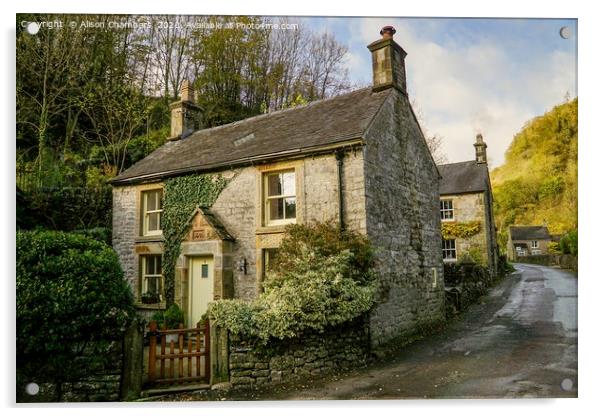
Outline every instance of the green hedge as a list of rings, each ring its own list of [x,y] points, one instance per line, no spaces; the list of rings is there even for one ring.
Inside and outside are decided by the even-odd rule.
[[[18,231],[16,238],[16,292],[17,368],[32,376],[43,379],[66,379],[86,372],[88,367],[95,366],[93,362],[80,362],[76,359],[83,354],[85,349],[99,348],[98,360],[103,361],[102,351],[111,341],[120,340],[125,329],[135,315],[131,291],[123,275],[116,253],[107,245],[84,235],[53,231]]]

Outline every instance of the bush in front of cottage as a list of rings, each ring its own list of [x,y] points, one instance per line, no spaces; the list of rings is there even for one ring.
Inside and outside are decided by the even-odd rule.
[[[40,230],[36,231],[18,231],[16,238],[16,304],[17,368],[20,373],[34,379],[51,381],[66,380],[91,371],[91,367],[103,366],[103,351],[109,349],[112,343],[120,342],[124,331],[135,316],[132,293],[124,278],[116,253],[106,244],[82,234]]]
[[[367,312],[374,303],[376,284],[373,269],[373,252],[367,239],[352,231],[341,231],[336,225],[320,223],[305,225],[288,225],[275,262],[263,283],[263,291],[256,300],[249,302],[238,300],[221,300],[210,304],[209,315],[217,325],[227,328],[231,333],[257,337],[265,342],[271,337],[282,339],[295,337],[307,330],[321,331],[328,327],[335,326],[352,320]]]

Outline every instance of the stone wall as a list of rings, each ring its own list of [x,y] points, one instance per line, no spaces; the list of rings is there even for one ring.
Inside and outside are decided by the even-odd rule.
[[[118,254],[125,278],[133,289],[136,288],[138,271],[137,260],[135,250],[135,239],[138,234],[137,215],[137,203],[138,191],[135,186],[126,186],[122,187],[113,187],[113,213],[112,230],[113,248]]]
[[[123,345],[121,341],[113,341],[107,349],[103,349],[102,355],[99,360],[99,353],[94,351],[93,347],[86,349],[82,355],[74,358],[74,365],[81,364],[86,370],[81,372],[79,376],[73,376],[71,380],[59,382],[52,380],[52,374],[37,375],[33,377],[18,373],[17,380],[17,402],[84,402],[107,401],[119,401],[120,397],[123,360]],[[27,394],[26,386],[33,382],[39,386],[39,392],[34,395]]]
[[[567,254],[563,254],[554,256],[555,260],[555,264],[559,265],[562,269],[569,269],[576,272],[578,271],[578,257],[573,255]]]
[[[450,318],[464,310],[481,296],[485,294],[495,281],[494,276],[490,274],[487,268],[477,264],[471,263],[448,263],[444,265],[444,270],[446,297],[446,316]]]
[[[367,143],[364,152],[365,186],[367,221],[367,234],[377,250],[377,264],[380,284],[377,302],[370,319],[372,346],[377,347],[399,337],[411,335],[422,327],[444,320],[444,291],[440,228],[439,199],[439,174],[412,111],[407,97],[393,89],[369,128],[365,138]]]
[[[235,387],[276,383],[325,374],[335,371],[364,365],[369,357],[369,327],[365,318],[360,318],[354,321],[335,328],[328,329],[322,333],[306,333],[299,337],[291,340],[273,340],[264,347],[256,341],[230,335],[229,356],[229,363],[230,383]]]
[[[233,171],[229,171],[222,173],[227,177],[231,177],[230,181],[211,208],[211,212],[216,216],[235,240],[231,248],[231,257],[234,264],[244,258],[248,264],[246,274],[237,267],[233,267],[233,298],[250,299],[255,297],[257,293],[255,236],[256,201],[257,171],[253,166]]]

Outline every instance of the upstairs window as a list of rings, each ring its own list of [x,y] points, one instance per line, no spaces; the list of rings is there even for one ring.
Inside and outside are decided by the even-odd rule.
[[[532,242],[531,240],[531,248],[539,248],[539,245],[537,240],[533,240]]]
[[[441,220],[452,220],[454,219],[454,215],[453,200],[449,199],[443,199],[445,200],[440,200],[440,210]]]
[[[142,192],[142,235],[146,236],[149,235],[161,235],[162,194],[162,189],[156,189]]]
[[[294,170],[290,170],[264,174],[264,213],[265,225],[278,225],[296,222],[296,179]]]
[[[448,240],[442,240],[442,244],[443,258],[444,261],[454,261],[457,259],[456,252],[456,243],[455,239],[452,239]]]

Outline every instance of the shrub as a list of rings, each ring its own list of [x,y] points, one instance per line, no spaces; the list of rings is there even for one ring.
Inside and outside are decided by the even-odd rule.
[[[232,333],[255,336],[266,342],[271,337],[282,339],[295,337],[307,330],[321,331],[329,326],[334,326],[351,320],[368,311],[373,306],[376,287],[373,270],[373,252],[366,238],[356,233],[340,231],[337,227],[327,224],[291,225],[287,227],[274,268],[269,272],[263,285],[264,291],[255,301],[248,303],[238,300],[222,300],[210,304],[209,314],[216,324],[228,328]]]
[[[123,276],[117,256],[111,248],[103,243],[82,235],[53,231],[18,231],[16,238],[16,294],[17,368],[39,377],[63,378],[85,369],[75,368],[76,357],[93,345],[99,346],[111,340],[119,340],[124,330],[135,315],[131,291]]]
[[[163,328],[164,326],[169,329],[175,329],[179,327],[179,324],[184,322],[184,313],[177,304],[172,304],[167,310],[155,312],[151,318],[151,320],[157,321],[159,328]]]
[[[560,248],[560,244],[561,243],[552,241],[548,245],[548,252],[551,254],[562,254],[562,250]]]
[[[578,255],[578,234],[576,229],[570,231],[562,237],[559,243],[559,247],[563,254],[567,254]]]
[[[280,255],[275,265],[274,270],[276,276],[281,276],[291,269],[296,267],[299,259],[305,255],[305,251],[309,248],[316,256],[324,258],[336,255],[346,250],[350,251],[354,255],[349,260],[348,277],[361,282],[366,282],[366,279],[370,279],[374,260],[374,253],[368,239],[364,236],[352,231],[343,231],[338,227],[328,223],[315,223],[306,225],[289,225],[286,229],[286,235],[279,248]]]
[[[95,240],[100,241],[107,244],[107,245],[111,245],[112,235],[111,229],[106,227],[94,227],[94,228],[72,231],[77,234],[81,234],[89,237]]]

